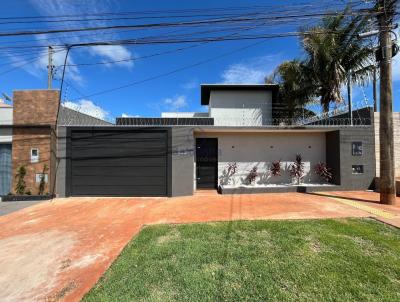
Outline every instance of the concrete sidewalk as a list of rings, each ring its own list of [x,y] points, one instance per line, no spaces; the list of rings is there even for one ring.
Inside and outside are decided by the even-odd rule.
[[[342,192],[331,192],[315,193],[320,196],[324,196],[365,211],[369,213],[377,219],[400,229],[400,199],[398,196],[396,205],[388,205],[380,204],[379,194],[373,192],[367,191],[347,191],[349,192],[344,191]]]
[[[124,247],[140,230],[145,224],[207,222],[212,221],[225,221],[239,219],[307,219],[357,217],[372,216],[368,212],[343,203],[326,196],[292,193],[245,195],[218,195],[213,192],[199,192],[195,196],[176,198],[82,198],[59,199],[52,202],[45,202],[2,217],[0,217],[0,301],[78,301],[97,281],[119,254]]]
[[[0,201],[0,216],[6,215],[20,210],[24,208],[32,206],[46,201],[16,201],[8,202]],[[50,202],[48,201],[47,201],[45,202]]]

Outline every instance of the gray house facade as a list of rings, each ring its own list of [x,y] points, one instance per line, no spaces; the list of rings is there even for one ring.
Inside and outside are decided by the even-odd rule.
[[[346,114],[335,116],[289,118],[284,105],[278,102],[278,85],[201,85],[201,103],[207,110],[203,112],[164,112],[160,117],[138,118],[118,118],[113,124],[58,105],[59,97],[57,90],[31,90],[14,92],[13,107],[3,105],[0,127],[1,167],[1,180],[2,196],[14,191],[15,174],[22,165],[26,168],[27,190],[33,194],[38,191],[38,181],[45,172],[47,193],[62,197],[77,196],[178,196],[192,195],[196,190],[208,189],[217,190],[221,193],[241,193],[342,190],[364,190],[370,188],[376,175],[375,131],[372,110],[368,107],[354,113],[351,121]],[[297,154],[301,154],[303,170],[300,184],[290,172]],[[319,163],[327,164],[332,174],[331,181],[324,180],[314,170]],[[270,166],[279,161],[280,175],[273,175]]]
[[[365,108],[361,117],[351,120],[346,116],[315,119],[302,118],[290,119],[281,113],[286,109],[277,101],[278,86],[274,85],[201,85],[201,104],[209,107],[207,112],[191,113],[171,112],[163,113],[161,118],[118,118],[115,125],[92,125],[88,123],[64,122],[58,124],[58,162],[56,191],[59,196],[175,196],[191,195],[198,189],[217,189],[222,193],[240,193],[341,190],[364,190],[370,188],[374,181],[376,169],[375,154],[375,139],[372,110]],[[301,183],[297,184],[289,171],[297,155],[301,153],[304,169]],[[328,183],[315,173],[315,167],[320,163],[324,163],[331,169],[332,179]],[[271,164],[280,160],[281,171],[280,176],[271,176]],[[256,172],[255,179],[249,183],[249,175],[254,168]],[[235,165],[235,174],[230,168]]]

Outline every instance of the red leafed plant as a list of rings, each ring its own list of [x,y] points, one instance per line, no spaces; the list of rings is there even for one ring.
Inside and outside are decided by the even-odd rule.
[[[281,160],[277,160],[279,161],[275,161],[271,163],[270,170],[272,176],[280,176],[281,174]]]
[[[237,169],[237,163],[235,162],[231,163],[228,163],[227,172],[228,176],[230,177],[234,175],[235,173],[236,175]]]
[[[258,170],[257,166],[254,166],[250,171],[246,178],[246,180],[248,184],[252,184],[255,180],[258,175],[257,169]]]
[[[298,186],[304,176],[304,162],[303,162],[301,154],[297,154],[296,157],[295,162],[289,166],[289,171],[291,176],[295,178],[297,181]]]
[[[333,176],[331,170],[325,163],[321,162],[317,163],[314,169],[315,173],[321,177],[323,179],[328,182],[331,181]]]

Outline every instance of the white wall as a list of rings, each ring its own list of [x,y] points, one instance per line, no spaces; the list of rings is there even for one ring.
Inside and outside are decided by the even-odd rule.
[[[393,112],[393,121],[394,143],[395,166],[395,176],[400,178],[400,112]],[[375,112],[374,115],[375,137],[375,142],[376,164],[376,176],[379,177],[380,173],[380,145],[379,140],[380,142],[379,135],[379,112]]]
[[[210,116],[214,118],[214,124],[217,126],[261,126],[264,124],[268,124],[270,119],[272,118],[272,91],[221,91],[217,90],[215,91],[211,91],[210,95],[209,108]]]
[[[223,176],[229,162],[236,162],[239,170],[230,183],[236,185],[241,185],[245,179],[252,167],[257,166],[259,175],[256,180],[256,184],[283,183],[291,183],[292,181],[288,170],[289,166],[295,159],[296,153],[300,153],[303,157],[305,165],[305,176],[303,180],[304,183],[320,183],[324,182],[314,173],[314,166],[320,161],[325,162],[326,158],[326,145],[325,133],[314,132],[290,133],[280,133],[219,133],[197,134],[196,137],[218,137],[218,174],[220,181],[224,181]],[[268,174],[271,161],[281,160],[282,173],[282,177],[272,177]]]
[[[12,125],[13,121],[13,119],[12,112],[13,114],[12,108],[11,108],[5,107],[7,108],[0,108],[0,125]],[[11,126],[6,128],[1,126],[0,131],[0,143],[8,143],[12,142],[12,128]]]
[[[207,112],[162,112],[161,115],[162,118],[186,118],[203,117],[209,117],[209,113]]]
[[[13,108],[11,107],[0,107],[0,125],[12,125],[13,123]]]

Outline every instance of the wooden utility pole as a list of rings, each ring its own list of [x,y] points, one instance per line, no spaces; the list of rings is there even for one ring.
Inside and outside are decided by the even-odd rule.
[[[381,54],[380,63],[380,140],[380,202],[384,204],[395,204],[396,200],[395,174],[394,155],[393,132],[393,111],[392,88],[392,47],[391,32],[396,0],[377,0],[378,19],[379,31],[379,46]]]
[[[53,63],[53,50],[51,46],[49,46],[48,49],[48,89],[52,89],[53,72],[54,68]]]

